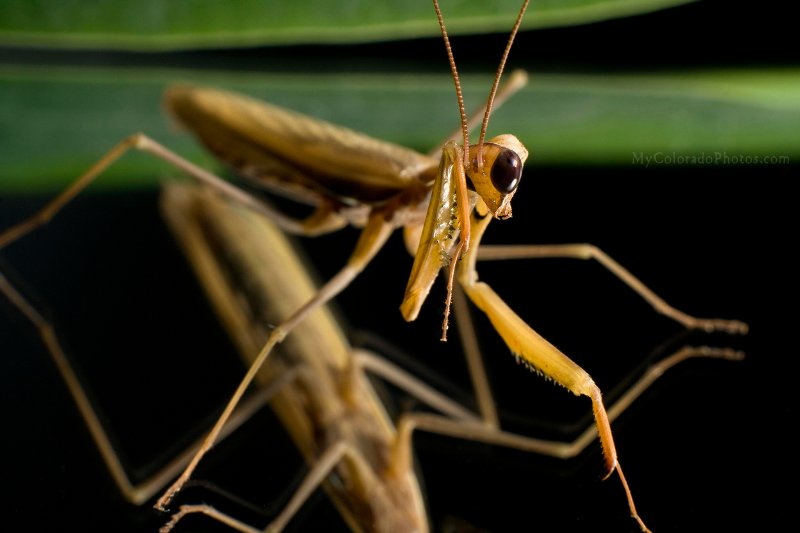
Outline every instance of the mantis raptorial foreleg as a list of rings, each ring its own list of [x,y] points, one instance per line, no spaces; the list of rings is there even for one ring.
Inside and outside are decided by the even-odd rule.
[[[410,464],[412,455],[412,433],[420,430],[450,437],[471,440],[564,459],[575,457],[582,452],[597,438],[598,432],[596,426],[589,426],[573,441],[568,442],[539,439],[503,431],[484,422],[480,423],[458,420],[437,414],[421,413],[410,413],[402,416],[398,424],[398,435],[394,452],[393,463],[399,472]],[[716,358],[737,361],[744,357],[743,353],[727,348],[700,347],[686,346],[654,364],[614,402],[608,410],[607,420],[609,424],[615,420],[649,387],[669,369],[690,358]],[[621,478],[629,504],[632,517],[637,521],[643,531],[649,531],[637,513],[628,485],[618,464],[616,468]]]
[[[441,415],[422,413],[412,413],[403,416],[399,424],[397,450],[398,461],[407,461],[410,457],[410,435],[415,430],[422,430],[443,434],[448,436],[478,441],[565,459],[575,457],[584,451],[597,437],[597,429],[593,426],[589,426],[577,437],[571,441],[559,441],[539,439],[507,432],[489,426],[485,423],[459,420]],[[744,353],[727,348],[685,346],[654,364],[615,401],[608,410],[609,423],[615,420],[646,390],[668,370],[690,358],[713,358],[734,361],[743,360]]]
[[[473,215],[469,221],[472,226],[475,246],[469,250],[465,256],[460,270],[459,281],[469,297],[487,316],[495,329],[514,354],[532,368],[566,388],[574,394],[591,398],[595,421],[606,464],[606,477],[616,470],[619,474],[625,490],[631,513],[643,530],[648,530],[636,511],[632,495],[618,462],[616,449],[607,412],[602,399],[602,393],[589,374],[536,332],[511,309],[487,284],[478,281],[475,266],[478,244],[492,217]]]
[[[402,416],[398,424],[398,434],[395,446],[395,466],[400,470],[408,466],[399,463],[411,461],[413,432],[421,430],[450,437],[471,440],[565,459],[574,457],[581,453],[595,440],[597,433],[593,426],[589,426],[576,438],[569,442],[544,440],[506,432],[480,421],[468,412],[464,415],[463,408],[382,358],[362,349],[354,349],[353,356],[357,365],[399,386],[412,395],[444,414],[411,413]],[[346,457],[357,458],[359,453],[340,444],[330,447],[309,472],[284,509],[265,529],[258,529],[242,522],[208,505],[182,505],[162,531],[170,531],[184,516],[200,513],[242,532],[280,531],[336,465]],[[648,388],[669,369],[691,358],[719,358],[729,360],[740,360],[744,354],[731,349],[687,346],[655,363],[612,404],[608,411],[609,422],[613,422]],[[462,310],[456,305],[456,316]]]
[[[142,134],[135,134],[125,139],[110,150],[64,191],[33,216],[0,234],[0,248],[6,246],[48,222],[67,204],[127,152],[133,149],[154,155],[240,204],[266,215],[283,229],[294,234],[315,235],[338,229],[347,221],[323,199],[317,205],[317,210],[308,218],[300,220],[289,217],[211,173],[184,159],[157,142]],[[309,304],[298,311],[296,317],[298,323],[314,308],[320,305],[340,291],[355,277],[381,246],[395,225],[383,219],[391,219],[391,213],[376,211],[364,231],[364,235],[350,262]],[[255,365],[248,381],[271,349],[293,326],[293,322],[286,327],[279,326],[273,333],[260,361]],[[497,98],[504,99],[524,85],[525,75],[518,72],[502,90]],[[215,427],[206,443],[213,443],[231,411],[226,409],[225,414]],[[247,385],[245,382],[238,390],[231,403],[231,408],[238,402]],[[138,501],[147,496],[131,496]],[[202,457],[202,450],[196,458]]]

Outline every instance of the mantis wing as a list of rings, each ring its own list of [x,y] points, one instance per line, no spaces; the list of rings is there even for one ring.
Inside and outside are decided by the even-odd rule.
[[[321,198],[334,198],[346,204],[379,203],[408,188],[432,181],[438,161],[409,149],[370,137],[352,130],[238,94],[214,89],[174,85],[165,93],[165,105],[169,111],[223,161],[245,177],[255,180],[271,191],[317,204]]]

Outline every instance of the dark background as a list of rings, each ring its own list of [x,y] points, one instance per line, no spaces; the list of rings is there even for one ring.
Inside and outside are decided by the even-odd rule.
[[[795,298],[790,259],[792,207],[784,183],[798,172],[796,164],[782,167],[527,168],[511,221],[494,223],[487,240],[512,243],[592,242],[608,252],[674,305],[694,315],[736,318],[750,322],[752,333],[743,339],[687,333],[656,314],[597,264],[565,261],[517,262],[481,266],[480,273],[528,322],[587,369],[611,400],[652,361],[687,343],[731,346],[748,351],[744,362],[690,361],[666,375],[614,424],[618,450],[642,516],[655,531],[728,530],[756,520],[763,530],[789,521],[788,498],[773,484],[797,468],[786,434],[791,425],[792,352],[779,334],[789,316],[776,307]],[[3,267],[54,320],[73,359],[133,471],[143,474],[182,442],[207,428],[243,372],[158,217],[155,192],[80,197],[53,225],[2,253]],[[4,302],[0,303],[1,386],[3,413],[3,508],[13,530],[76,527],[86,530],[152,531],[164,521],[153,510],[132,508],[117,494],[56,371],[30,326]],[[418,435],[415,440],[435,530],[453,523],[490,531],[636,531],[617,479],[603,482],[599,445],[566,462],[429,435]],[[522,34],[514,53],[532,71],[581,69],[613,71],[796,64],[789,17],[776,14],[762,21],[728,3],[702,2],[659,13],[587,26]],[[443,289],[437,285],[418,323],[404,324],[397,310],[411,262],[395,237],[375,263],[336,301],[348,332],[363,343],[363,330],[416,359],[465,398],[465,379],[457,342],[438,343]],[[281,502],[303,471],[302,463],[270,413],[264,413],[209,456],[196,476],[258,504]],[[528,435],[573,438],[590,422],[589,404],[519,368],[488,330],[481,334],[505,427]],[[442,45],[434,39],[364,46],[279,48],[301,69],[313,70],[346,56],[356,70],[444,69],[445,62],[429,56]],[[254,50],[150,55],[94,52],[2,51],[2,59],[34,63],[194,65],[260,64],[275,51]],[[307,252],[323,279],[344,263],[358,234],[351,230],[310,242]],[[468,71],[493,69],[504,35],[453,39]],[[290,532],[345,529],[325,495],[319,493],[290,525]],[[185,493],[185,501],[212,500],[261,525],[269,520],[200,485]],[[41,197],[0,203],[0,227],[8,227],[42,204]],[[186,523],[187,532],[214,528],[201,520]],[[769,27],[768,37],[752,34],[759,23]]]

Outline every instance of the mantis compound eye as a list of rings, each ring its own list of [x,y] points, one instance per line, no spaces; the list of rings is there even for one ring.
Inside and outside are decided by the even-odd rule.
[[[514,191],[518,186],[520,180],[523,165],[519,156],[512,150],[508,149],[504,149],[495,160],[490,172],[491,181],[497,191],[504,194],[508,194]]]

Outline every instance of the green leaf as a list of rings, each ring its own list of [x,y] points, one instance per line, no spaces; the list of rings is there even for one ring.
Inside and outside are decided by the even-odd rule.
[[[345,43],[435,36],[440,33],[429,1],[307,0],[300,2],[252,0],[140,0],[133,2],[114,0],[3,0],[0,4],[0,45],[111,48],[133,50],[167,50],[210,47],[230,47],[272,44]],[[539,28],[579,24],[644,13],[687,3],[694,0],[541,0],[533,2],[523,22],[523,28]],[[442,7],[451,34],[507,32],[516,16],[521,0],[462,0],[457,3],[444,1]]]
[[[161,113],[160,94],[169,83],[184,81],[233,89],[426,152],[454,130],[458,123],[450,78],[446,75],[391,75],[337,74],[281,75],[148,71],[140,69],[23,69],[10,67],[0,71],[0,190],[6,193],[60,188],[84,171],[119,140],[141,130],[190,159],[215,169],[215,161],[194,143],[190,135],[175,128]],[[632,165],[637,153],[663,158],[692,157],[703,160],[672,160],[683,164],[732,163],[746,163],[732,158],[769,157],[776,164],[800,159],[800,70],[735,70],[643,75],[536,75],[529,86],[493,114],[489,136],[509,131],[521,138],[531,152],[530,165]],[[121,187],[144,183],[152,185],[160,178],[179,173],[154,157],[139,153],[126,155],[97,186]],[[488,76],[468,76],[463,80],[468,107],[481,101],[491,80]]]

